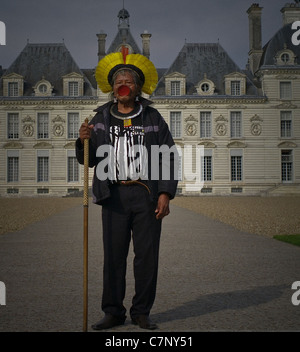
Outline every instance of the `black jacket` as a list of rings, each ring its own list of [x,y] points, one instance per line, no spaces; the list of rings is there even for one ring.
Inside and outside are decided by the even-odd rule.
[[[178,156],[173,139],[170,132],[167,124],[157,110],[149,106],[152,102],[143,98],[139,98],[143,107],[142,116],[142,121],[145,133],[145,146],[148,152],[148,180],[144,180],[151,192],[150,194],[153,201],[156,201],[160,193],[167,193],[171,200],[175,195],[178,181],[177,178]],[[89,167],[95,167],[94,172],[92,189],[93,197],[93,202],[97,204],[102,204],[106,199],[110,197],[110,180],[100,180],[96,174],[96,167],[104,158],[96,157],[96,152],[98,147],[105,144],[111,145],[109,134],[110,122],[110,108],[113,102],[109,102],[95,109],[97,113],[89,123],[94,125],[89,142]],[[159,166],[161,170],[162,160],[166,160],[164,157],[168,158],[170,163],[170,175],[169,179],[165,180],[160,173],[159,177],[155,177],[155,179],[151,179],[151,146],[164,146],[172,147],[172,154],[169,148],[163,148],[159,158]],[[77,159],[80,164],[84,164],[84,155],[83,146],[79,138],[76,140],[76,155]],[[164,156],[164,150],[166,151]]]

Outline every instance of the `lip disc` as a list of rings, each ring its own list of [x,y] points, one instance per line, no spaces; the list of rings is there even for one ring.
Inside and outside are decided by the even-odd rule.
[[[122,85],[120,88],[119,86],[118,93],[120,96],[126,96],[130,94],[130,88],[128,86]]]

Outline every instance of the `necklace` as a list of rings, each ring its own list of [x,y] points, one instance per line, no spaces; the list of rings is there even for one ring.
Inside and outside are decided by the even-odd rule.
[[[125,127],[130,127],[132,124],[131,119],[135,118],[136,117],[141,113],[143,108],[141,104],[135,106],[135,107],[130,113],[126,114],[120,113],[117,108],[117,104],[113,104],[115,105],[112,105],[110,111],[111,115],[118,119],[123,120],[124,126]]]

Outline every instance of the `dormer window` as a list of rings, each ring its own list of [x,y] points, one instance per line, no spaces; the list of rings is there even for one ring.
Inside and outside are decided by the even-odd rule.
[[[241,81],[231,81],[231,95],[238,96],[242,95],[241,94]]]
[[[180,87],[180,83],[182,82],[178,81],[171,81],[171,95],[174,96],[178,96],[182,95],[179,93],[181,92]]]
[[[207,83],[203,83],[200,88],[201,88],[201,91],[204,92],[208,92],[209,90],[209,84]]]
[[[74,72],[67,75],[63,76],[63,91],[64,96],[68,96],[75,97],[83,96],[83,87],[84,83],[83,76],[77,73]]]
[[[72,96],[74,97],[79,96],[79,82],[69,82],[69,89],[68,87],[69,94],[67,95]]]
[[[186,79],[185,75],[182,74],[177,72],[174,72],[170,74],[165,76],[165,93],[166,95],[177,96],[181,96],[186,94]]]
[[[199,82],[196,86],[197,93],[200,95],[212,95],[214,94],[215,86],[213,82],[211,80],[207,79],[206,74],[204,75],[204,79]]]
[[[290,55],[287,53],[283,53],[280,58],[283,63],[287,64],[290,60]]]
[[[276,64],[280,66],[289,65],[294,65],[295,63],[295,59],[296,57],[292,50],[287,49],[285,44],[285,46],[284,49],[278,52],[276,56],[275,55],[275,60]]]
[[[11,97],[17,97],[18,95],[19,88],[18,87],[18,82],[8,82],[8,96]]]
[[[3,95],[9,97],[18,97],[23,95],[23,90],[24,82],[23,77],[15,73],[12,73],[6,76],[3,76]]]
[[[246,76],[243,74],[239,72],[235,72],[225,76],[225,93],[226,95],[237,96],[245,95],[246,93]]]
[[[33,87],[35,95],[36,96],[50,96],[52,95],[53,87],[50,82],[46,80],[43,78],[41,81],[37,82],[35,86]]]

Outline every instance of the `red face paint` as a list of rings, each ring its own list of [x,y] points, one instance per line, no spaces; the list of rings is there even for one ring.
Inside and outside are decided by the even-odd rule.
[[[128,86],[124,85],[120,86],[122,87],[119,87],[118,91],[118,95],[123,96],[128,96],[130,93],[130,88]]]

